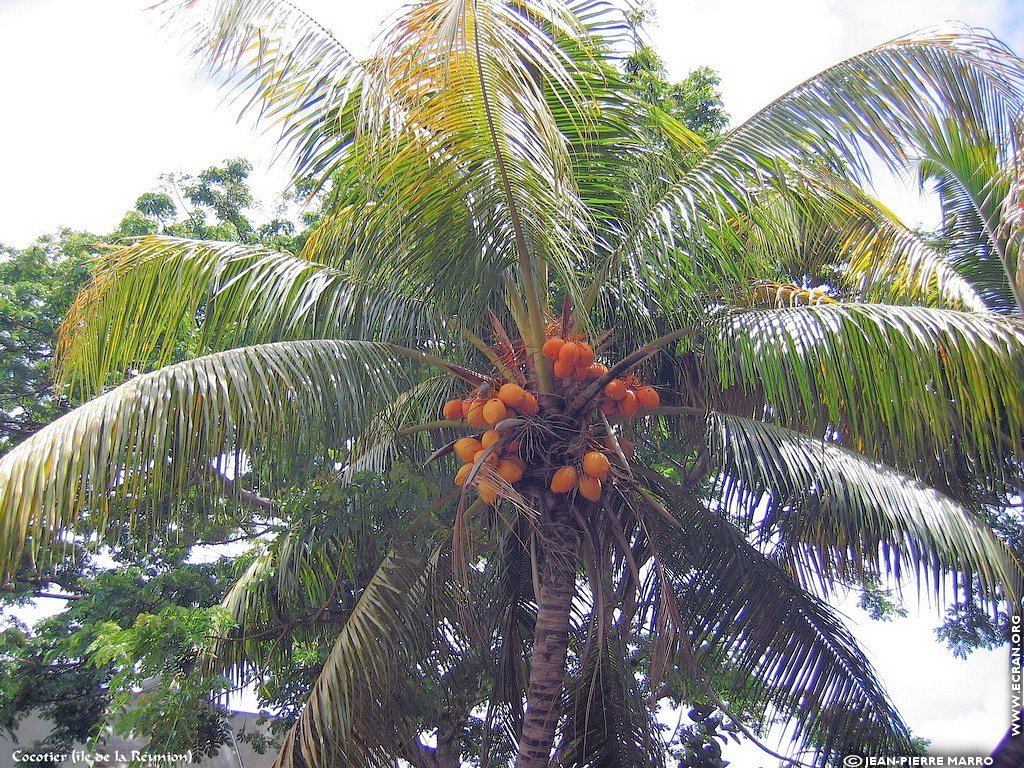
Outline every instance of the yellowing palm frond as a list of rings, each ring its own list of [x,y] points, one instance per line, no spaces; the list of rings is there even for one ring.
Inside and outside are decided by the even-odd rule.
[[[183,338],[203,352],[221,350],[239,345],[308,338],[358,338],[408,343],[433,336],[437,313],[418,299],[396,292],[389,286],[354,277],[340,269],[327,267],[283,253],[238,244],[151,236],[139,240],[106,256],[93,280],[77,298],[63,324],[56,362],[60,376],[90,394],[100,390],[115,375],[170,363]]]

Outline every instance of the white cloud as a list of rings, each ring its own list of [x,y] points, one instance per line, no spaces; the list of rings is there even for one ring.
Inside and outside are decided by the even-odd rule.
[[[771,3],[724,0],[685,0],[657,3],[657,25],[650,33],[663,55],[672,76],[681,77],[697,66],[711,66],[721,73],[726,104],[736,122],[746,118],[795,85],[838,61],[898,36],[951,20],[996,30],[1016,49],[1024,48],[1024,38],[1019,19],[1003,0],[832,0],[787,0]]]
[[[106,0],[101,4],[62,0],[21,0],[0,5],[0,68],[5,74],[3,97],[6,108],[0,127],[0,241],[22,246],[37,235],[63,225],[100,232],[112,230],[138,195],[156,186],[161,172],[201,169],[229,157],[246,156],[257,166],[253,179],[261,197],[277,195],[288,175],[284,162],[271,169],[272,135],[256,135],[247,124],[237,125],[238,110],[210,85],[195,81],[196,66],[183,51],[183,45],[160,29],[157,15],[145,12],[149,0]],[[347,45],[365,40],[376,27],[381,6],[353,3],[358,10],[339,15],[336,2],[307,0],[313,14],[333,6],[339,35]]]

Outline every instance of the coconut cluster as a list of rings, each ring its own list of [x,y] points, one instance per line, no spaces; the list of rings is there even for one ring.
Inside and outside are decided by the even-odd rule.
[[[528,465],[519,456],[521,444],[493,427],[519,415],[531,416],[540,413],[536,396],[514,382],[505,382],[497,386],[475,391],[462,400],[449,400],[442,409],[445,418],[451,420],[464,420],[473,428],[489,426],[481,435],[462,438],[454,442],[453,452],[464,463],[455,476],[455,483],[461,487],[469,480],[471,472],[475,475],[473,484],[484,501],[493,505],[500,494],[499,485],[488,481],[488,471],[473,473],[474,468],[487,463],[507,483],[512,484],[521,480]]]
[[[454,478],[459,487],[473,486],[483,501],[492,505],[514,485],[530,481],[557,494],[576,494],[591,502],[599,502],[618,455],[631,459],[633,447],[626,439],[607,433],[597,409],[612,419],[629,419],[660,404],[658,392],[633,375],[607,380],[602,391],[591,402],[581,421],[567,427],[567,417],[559,405],[597,380],[606,380],[610,369],[596,360],[595,349],[583,337],[560,334],[557,327],[550,328],[542,353],[555,379],[555,393],[562,396],[547,399],[542,407],[535,392],[497,375],[461,399],[449,400],[443,407],[444,417],[485,431],[453,442],[452,450],[463,463]],[[526,456],[523,447],[523,434],[532,428],[542,434],[566,434],[565,439],[554,438],[542,450]]]

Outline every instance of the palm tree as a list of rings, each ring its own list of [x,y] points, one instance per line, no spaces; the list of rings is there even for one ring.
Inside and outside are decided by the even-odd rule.
[[[898,169],[927,151],[922,139],[935,124],[968,124],[995,147],[1015,148],[1024,92],[1023,63],[995,39],[971,30],[920,32],[855,56],[797,86],[712,146],[636,94],[617,65],[632,36],[619,9],[600,0],[432,0],[409,7],[366,59],[356,59],[326,30],[287,2],[167,0],[164,11],[190,26],[203,62],[280,131],[296,175],[329,191],[329,214],[298,256],[241,245],[146,237],[109,253],[65,321],[58,364],[62,380],[95,397],[0,460],[0,571],[59,558],[74,539],[121,530],[166,532],[181,522],[174,502],[213,472],[271,478],[310,467],[345,477],[411,456],[452,476],[451,452],[467,460],[457,485],[394,513],[404,531],[340,601],[340,533],[298,526],[252,566],[225,599],[239,626],[208,663],[245,680],[282,649],[275,640],[317,630],[324,610],[344,617],[331,652],[277,760],[281,767],[440,761],[418,738],[424,724],[404,696],[415,680],[474,656],[484,692],[489,741],[505,743],[517,766],[661,763],[655,713],[668,675],[686,681],[688,696],[728,709],[735,699],[787,719],[795,745],[820,764],[848,751],[905,752],[910,736],[863,655],[822,598],[860,580],[914,573],[922,588],[941,596],[948,578],[977,580],[983,605],[1017,604],[1022,568],[972,508],[976,491],[1005,496],[1019,479],[1024,421],[1024,326],[1018,317],[986,312],[985,297],[862,189],[871,155]],[[290,622],[267,607],[303,604],[322,608]],[[458,442],[488,424],[487,446]],[[171,365],[185,338],[191,355]]]

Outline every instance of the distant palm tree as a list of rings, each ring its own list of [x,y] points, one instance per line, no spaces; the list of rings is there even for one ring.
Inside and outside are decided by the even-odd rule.
[[[666,671],[687,681],[691,695],[727,709],[734,698],[787,719],[796,745],[821,764],[850,750],[909,751],[909,734],[849,633],[815,592],[910,571],[926,590],[942,594],[946,576],[977,578],[987,605],[1017,602],[1022,568],[966,502],[977,487],[998,498],[1018,480],[1024,430],[1024,328],[1019,317],[986,312],[986,296],[859,188],[872,150],[896,169],[915,161],[934,125],[968,125],[995,147],[1016,153],[1024,88],[1023,63],[992,37],[969,31],[920,33],[845,60],[788,92],[712,146],[639,97],[617,64],[630,35],[619,9],[600,1],[438,0],[412,5],[363,61],[288,2],[169,0],[166,9],[192,25],[200,57],[281,132],[296,175],[329,188],[329,213],[299,257],[231,244],[146,237],[109,254],[65,322],[59,361],[61,377],[98,397],[39,433],[0,460],[0,563],[7,574],[24,558],[59,558],[64,541],[117,527],[164,531],[180,522],[173,501],[214,469],[315,467],[342,473],[390,468],[399,455],[445,462],[453,449],[467,462],[455,487],[408,515],[409,539],[398,539],[344,609],[345,624],[277,761],[280,766],[368,765],[439,756],[421,742],[404,686],[460,652],[482,654],[490,738],[511,744],[516,767],[664,763],[654,717]],[[294,534],[273,556],[257,561],[228,596],[239,641],[216,661],[241,677],[258,673],[262,653],[251,629],[273,623],[272,601],[294,599],[337,610],[338,538]],[[196,357],[168,366],[184,335]]]

